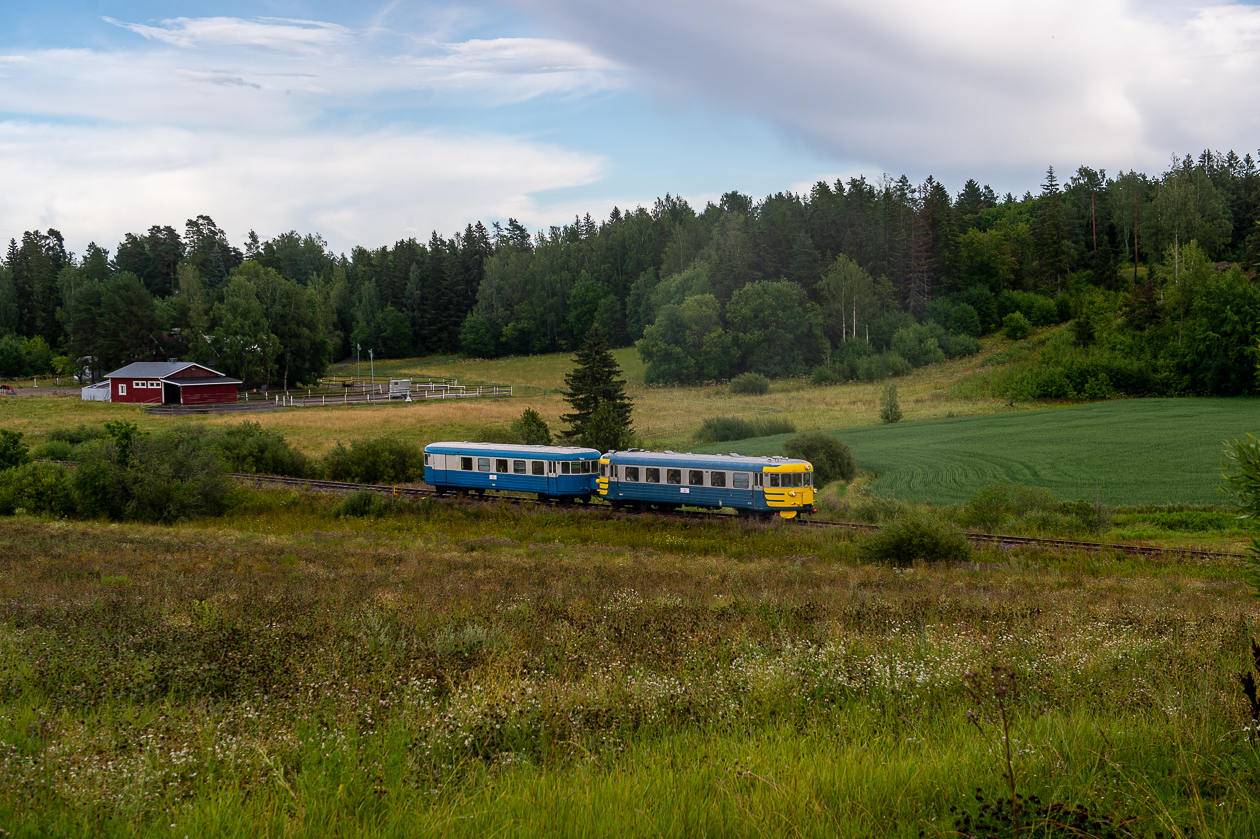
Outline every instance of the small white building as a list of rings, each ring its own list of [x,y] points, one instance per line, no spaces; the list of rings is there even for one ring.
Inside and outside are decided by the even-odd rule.
[[[86,386],[81,389],[81,397],[83,401],[98,401],[107,402],[111,401],[111,386],[109,380],[105,380],[91,385]]]

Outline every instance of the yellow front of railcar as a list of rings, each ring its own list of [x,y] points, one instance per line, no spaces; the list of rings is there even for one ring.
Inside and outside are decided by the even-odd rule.
[[[767,507],[778,512],[781,517],[787,519],[794,518],[799,512],[812,511],[814,503],[813,473],[812,464],[805,462],[795,462],[764,467],[763,484],[765,500]]]
[[[599,461],[599,473],[596,482],[596,490],[599,495],[606,497],[609,492],[609,483],[610,461],[608,457],[602,457]]]

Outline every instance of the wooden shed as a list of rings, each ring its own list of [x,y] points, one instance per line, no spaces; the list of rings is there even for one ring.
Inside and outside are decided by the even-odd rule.
[[[136,362],[108,374],[106,378],[110,383],[110,402],[147,404],[187,404],[235,403],[237,399],[238,388],[242,382],[203,365],[190,362]]]

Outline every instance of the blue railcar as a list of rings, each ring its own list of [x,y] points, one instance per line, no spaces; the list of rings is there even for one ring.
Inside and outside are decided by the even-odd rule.
[[[493,490],[536,493],[540,500],[556,499],[589,501],[594,492],[600,454],[598,450],[586,448],[457,442],[437,442],[425,446],[425,481],[442,492],[475,492],[481,494]]]
[[[670,509],[685,506],[734,509],[744,515],[793,517],[804,512],[815,512],[812,466],[808,461],[777,457],[755,457],[736,455],[715,455],[631,450],[604,454],[601,458],[597,486],[599,495],[618,507]]]

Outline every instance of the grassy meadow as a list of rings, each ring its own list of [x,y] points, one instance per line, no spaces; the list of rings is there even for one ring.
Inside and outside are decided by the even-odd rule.
[[[245,415],[150,416],[137,406],[82,402],[76,395],[0,398],[0,426],[25,433],[30,441],[38,443],[51,428],[126,419],[149,431],[179,423],[200,422],[214,425],[248,420],[281,432],[306,453],[319,456],[340,442],[387,433],[422,443],[445,439],[474,439],[484,429],[503,429],[527,407],[535,408],[557,432],[563,425],[558,418],[570,409],[560,393],[573,363],[570,353],[547,356],[490,360],[426,359],[377,362],[376,377],[441,375],[458,378],[461,382],[525,385],[530,395],[506,399],[480,399],[300,408]],[[713,416],[782,417],[795,422],[799,430],[843,428],[877,423],[882,385],[851,384],[811,389],[804,380],[775,381],[769,394],[754,396],[730,394],[724,384],[689,387],[648,387],[643,384],[643,366],[633,347],[614,351],[628,382],[628,391],[635,401],[635,427],[645,447],[687,449],[704,418]],[[922,419],[1008,410],[999,400],[981,395],[955,395],[958,385],[983,367],[985,355],[922,369],[897,381],[907,419]],[[353,362],[333,368],[338,375],[353,374]]]
[[[1257,628],[1254,604],[1232,563],[1158,563],[1124,557],[992,552],[953,566],[898,569],[861,563],[848,537],[779,525],[680,523],[605,514],[419,503],[371,520],[336,519],[326,496],[246,492],[230,517],[162,528],[10,519],[0,529],[0,824],[9,836],[629,836],[652,835],[948,836],[963,814],[975,817],[1006,790],[1000,711],[1008,713],[1016,790],[1041,802],[1026,805],[1023,836],[1079,806],[1118,836],[1254,836],[1260,829],[1260,759],[1236,673],[1250,667],[1247,641]],[[1015,674],[1005,692],[992,683],[995,665]]]
[[[1100,497],[1105,504],[1129,506],[1156,504],[1212,505],[1226,502],[1219,488],[1224,441],[1260,431],[1260,398],[1186,398],[1118,400],[1050,409],[843,429],[834,432],[851,447],[857,466],[878,476],[870,488],[912,503],[961,504],[986,485],[998,481],[1039,486],[1064,499]],[[788,434],[740,442],[743,454],[778,454]],[[727,451],[731,444],[712,444],[696,450]]]

